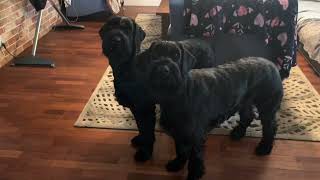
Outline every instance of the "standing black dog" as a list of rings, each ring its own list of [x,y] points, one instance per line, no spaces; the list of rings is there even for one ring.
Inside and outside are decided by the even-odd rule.
[[[191,70],[187,73],[181,72],[181,68],[169,58],[164,57],[160,57],[148,65],[149,72],[146,84],[148,85],[153,95],[162,105],[166,107],[166,118],[161,118],[161,124],[166,131],[174,138],[176,146],[177,157],[168,163],[167,168],[172,171],[176,171],[182,168],[188,159],[188,180],[195,180],[201,178],[204,173],[203,148],[206,138],[208,132],[222,122],[244,107],[247,108],[248,104],[254,104],[258,109],[263,128],[263,137],[256,149],[256,155],[266,155],[271,152],[276,132],[276,123],[275,116],[280,106],[283,95],[283,88],[280,74],[276,66],[271,62],[263,58],[253,57],[245,58],[213,68]],[[253,119],[241,119],[242,125],[234,129],[243,135]]]
[[[152,43],[149,49],[138,55],[137,57],[135,70],[138,75],[137,80],[142,81],[144,84],[149,76],[149,65],[158,61],[161,57],[166,59],[179,68],[182,75],[187,73],[190,69],[197,69],[217,66],[228,62],[237,60],[244,57],[248,57],[252,56],[257,57],[262,57],[271,60],[275,60],[274,54],[278,54],[272,49],[266,47],[263,37],[253,34],[246,34],[241,36],[221,33],[215,36],[215,38],[202,40],[197,38],[180,41],[159,41]],[[253,107],[251,104],[247,104],[247,108],[243,107],[239,113],[241,121],[238,127],[242,127],[242,122],[246,122],[246,119],[252,119],[256,116],[253,111]],[[168,91],[168,94],[176,83],[169,80],[165,77],[152,83],[165,84],[171,84],[173,87],[169,88],[164,86],[157,86],[163,91]],[[237,140],[241,138],[245,135],[242,131],[238,131],[234,130],[231,134],[232,139]],[[167,113],[166,109],[168,105],[162,105],[160,102],[153,98],[155,102],[160,103],[161,109],[161,118],[165,118]],[[169,164],[167,164],[167,170],[172,171]]]
[[[142,161],[149,159],[152,153],[153,145],[155,139],[154,135],[155,113],[155,105],[153,101],[149,99],[142,86],[137,83],[133,75],[132,63],[133,63],[140,48],[141,44],[144,39],[146,34],[138,24],[134,20],[127,17],[115,16],[111,16],[106,22],[100,30],[99,33],[102,40],[102,47],[104,55],[108,57],[111,66],[113,71],[115,92],[116,98],[120,105],[130,108],[130,109],[134,116],[139,130],[139,135],[132,139],[132,145],[136,146],[139,149],[135,155],[135,160]]]

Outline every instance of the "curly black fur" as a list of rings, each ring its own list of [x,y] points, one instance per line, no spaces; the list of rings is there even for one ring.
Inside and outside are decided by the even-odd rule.
[[[160,57],[158,61],[154,61],[149,67],[150,69],[146,84],[148,85],[153,94],[162,105],[166,107],[166,117],[161,119],[161,126],[174,138],[176,146],[177,157],[167,164],[167,168],[172,171],[181,169],[188,160],[188,179],[199,179],[204,174],[203,151],[203,147],[208,132],[236,112],[253,104],[257,107],[263,127],[263,137],[256,149],[256,155],[266,155],[271,152],[276,131],[276,124],[275,115],[280,106],[283,95],[283,88],[281,78],[277,67],[271,62],[263,58],[254,57],[244,58],[227,64],[221,65],[215,68],[199,69],[192,70],[185,74],[181,73],[181,69],[166,59]],[[234,133],[244,134],[253,119],[241,119],[241,124],[235,128]],[[160,89],[161,83],[153,83],[155,82],[168,82],[172,83],[169,90]],[[165,76],[166,80],[162,80]]]
[[[196,69],[200,68],[213,67],[226,62],[249,56],[255,56],[264,57],[269,59],[273,59],[272,55],[273,55],[272,51],[266,47],[262,37],[255,35],[248,34],[248,35],[239,36],[227,34],[220,34],[213,39],[208,39],[204,40],[198,39],[190,39],[182,41],[159,41],[152,43],[149,49],[142,53],[137,55],[134,68],[136,71],[136,81],[145,82],[144,78],[148,77],[148,69],[149,64],[159,59],[159,57],[163,58],[171,62],[173,66],[178,66],[182,75],[186,73],[191,69]],[[162,80],[152,82],[160,84],[159,89],[169,91],[177,83],[166,80],[165,73],[162,77]],[[240,113],[241,119],[252,119],[254,115],[250,103]],[[234,131],[231,137],[234,139],[239,139],[245,135]],[[161,108],[161,118],[165,118],[167,113],[165,112],[167,107],[160,104]],[[169,171],[173,171],[168,164],[167,168]],[[158,102],[156,98],[152,97],[152,99]],[[145,94],[148,94],[144,91]]]

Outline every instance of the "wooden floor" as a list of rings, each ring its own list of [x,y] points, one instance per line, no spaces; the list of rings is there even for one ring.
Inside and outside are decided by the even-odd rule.
[[[35,180],[57,179],[62,180],[104,179],[113,180],[182,180],[186,171],[173,174],[165,172],[164,164],[175,155],[171,139],[163,134],[158,134],[153,159],[145,164],[136,164],[133,159],[134,149],[130,147],[129,140],[137,133],[130,131],[117,131],[96,129],[74,128],[73,125],[107,67],[107,62],[101,52],[99,38],[97,33],[101,23],[85,23],[86,29],[82,31],[51,32],[39,42],[39,55],[55,60],[57,68],[53,69],[3,67],[0,71],[0,130],[0,179]],[[221,180],[271,180],[320,180],[320,142],[310,142],[277,140],[272,156],[265,157],[257,157],[252,153],[259,139],[246,138],[239,142],[233,142],[224,136],[209,136],[206,148],[206,158],[207,173],[203,179],[208,180],[216,179]],[[299,64],[320,93],[320,81],[300,55]],[[127,8],[128,15],[134,17],[137,12],[154,12],[155,8],[139,8],[132,10]]]

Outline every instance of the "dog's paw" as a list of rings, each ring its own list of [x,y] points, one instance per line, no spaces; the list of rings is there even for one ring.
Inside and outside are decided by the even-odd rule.
[[[186,160],[183,160],[176,158],[173,160],[169,161],[166,165],[166,167],[167,171],[172,172],[176,172],[184,168],[185,164],[186,164]]]
[[[134,156],[135,161],[140,162],[144,162],[150,159],[151,159],[152,155],[152,150],[138,149],[140,150],[137,150]]]
[[[195,177],[190,175],[188,175],[186,180],[199,180],[200,178],[199,177]]]
[[[141,147],[143,143],[142,136],[140,135],[139,135],[135,136],[135,137],[131,139],[131,145],[136,148]]]
[[[259,143],[259,145],[257,146],[255,150],[255,154],[259,156],[269,155],[271,152],[273,148],[273,144],[263,143]]]
[[[239,126],[237,126],[231,131],[230,136],[232,140],[239,140],[244,137],[246,133],[246,129],[243,128]]]
[[[205,167],[203,161],[204,160],[196,160],[191,163],[189,160],[188,174],[187,179],[188,180],[197,180],[202,178],[202,177],[205,173]]]
[[[187,180],[197,180],[201,179],[204,174],[204,169],[205,168],[201,169],[202,170],[194,173],[190,173],[189,171],[187,178]]]

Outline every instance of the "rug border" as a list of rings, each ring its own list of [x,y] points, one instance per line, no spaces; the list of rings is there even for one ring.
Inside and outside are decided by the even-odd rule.
[[[315,88],[307,77],[298,65],[296,67],[292,67],[298,70],[296,71],[299,71],[300,74],[302,74],[302,78],[307,82],[310,87],[312,87],[312,91],[317,95],[319,96],[320,94],[319,93]]]
[[[99,81],[95,88],[91,93],[90,97],[87,101],[76,121],[73,126],[77,128],[89,128],[102,129],[112,131],[127,131],[136,132],[139,130],[135,128],[108,128],[104,127],[92,126],[86,125],[90,122],[86,123],[81,120],[82,119],[86,116],[87,111],[83,110],[88,109],[91,103],[95,97],[103,83],[104,83],[104,77],[108,75],[112,69],[110,65],[109,64]],[[320,140],[320,139],[313,136],[301,135],[277,134],[279,135],[276,135],[276,139],[288,140],[293,141],[304,141],[319,142]],[[311,83],[307,77],[303,72],[299,66],[295,66],[297,67],[293,67],[303,77],[301,77],[310,86],[312,90],[315,95],[319,96],[319,93]],[[215,129],[209,133],[209,135],[220,136],[224,136],[229,135],[230,131],[231,130],[223,129]],[[249,132],[247,132],[246,137],[251,138],[257,138],[261,137],[261,134]],[[155,15],[157,14],[151,13],[139,13],[139,15]],[[156,130],[154,131],[160,133],[165,133],[160,129]]]
[[[74,124],[75,127],[80,127],[95,128],[97,127],[89,127],[85,126],[81,123],[78,123],[82,121],[79,121],[81,118],[82,120],[85,115],[86,111],[83,110],[86,109],[87,109],[90,104],[91,101],[95,96],[99,90],[99,89],[101,86],[104,80],[103,77],[104,77],[111,71],[111,67],[109,64],[106,70],[103,75],[102,75],[100,80],[98,84],[96,85],[95,89],[91,94],[90,98],[87,100],[86,104],[82,109],[82,111],[78,117],[75,123]],[[106,128],[102,128],[100,129],[104,129]]]
[[[112,69],[110,65],[109,65],[100,80],[95,89],[92,93],[86,104],[83,108],[81,113],[74,124],[74,127],[81,128],[88,128],[103,129],[107,130],[124,131],[128,131],[135,132],[139,131],[137,129],[127,128],[120,128],[114,129],[116,128],[111,128],[87,126],[86,125],[81,123],[81,118],[82,120],[85,115],[86,111],[83,109],[87,109],[91,101],[95,96],[99,90],[100,87],[104,80],[103,77],[105,77]],[[315,137],[304,135],[290,135],[290,138],[288,135],[284,134],[278,134],[277,136],[276,134],[276,139],[288,140],[295,141],[302,141],[319,142],[320,140],[320,139],[319,139]],[[311,92],[312,91],[317,95],[319,96],[319,94],[305,75],[299,66],[295,66],[297,67],[292,67],[294,68],[304,77],[302,77],[312,88]],[[229,131],[225,129],[216,129],[212,131],[207,135],[214,135],[214,136],[218,135],[225,136],[229,135],[230,131],[229,129]],[[259,138],[262,136],[261,135],[248,132],[247,131],[246,137],[249,138]],[[165,133],[161,130],[154,130],[159,133]]]

